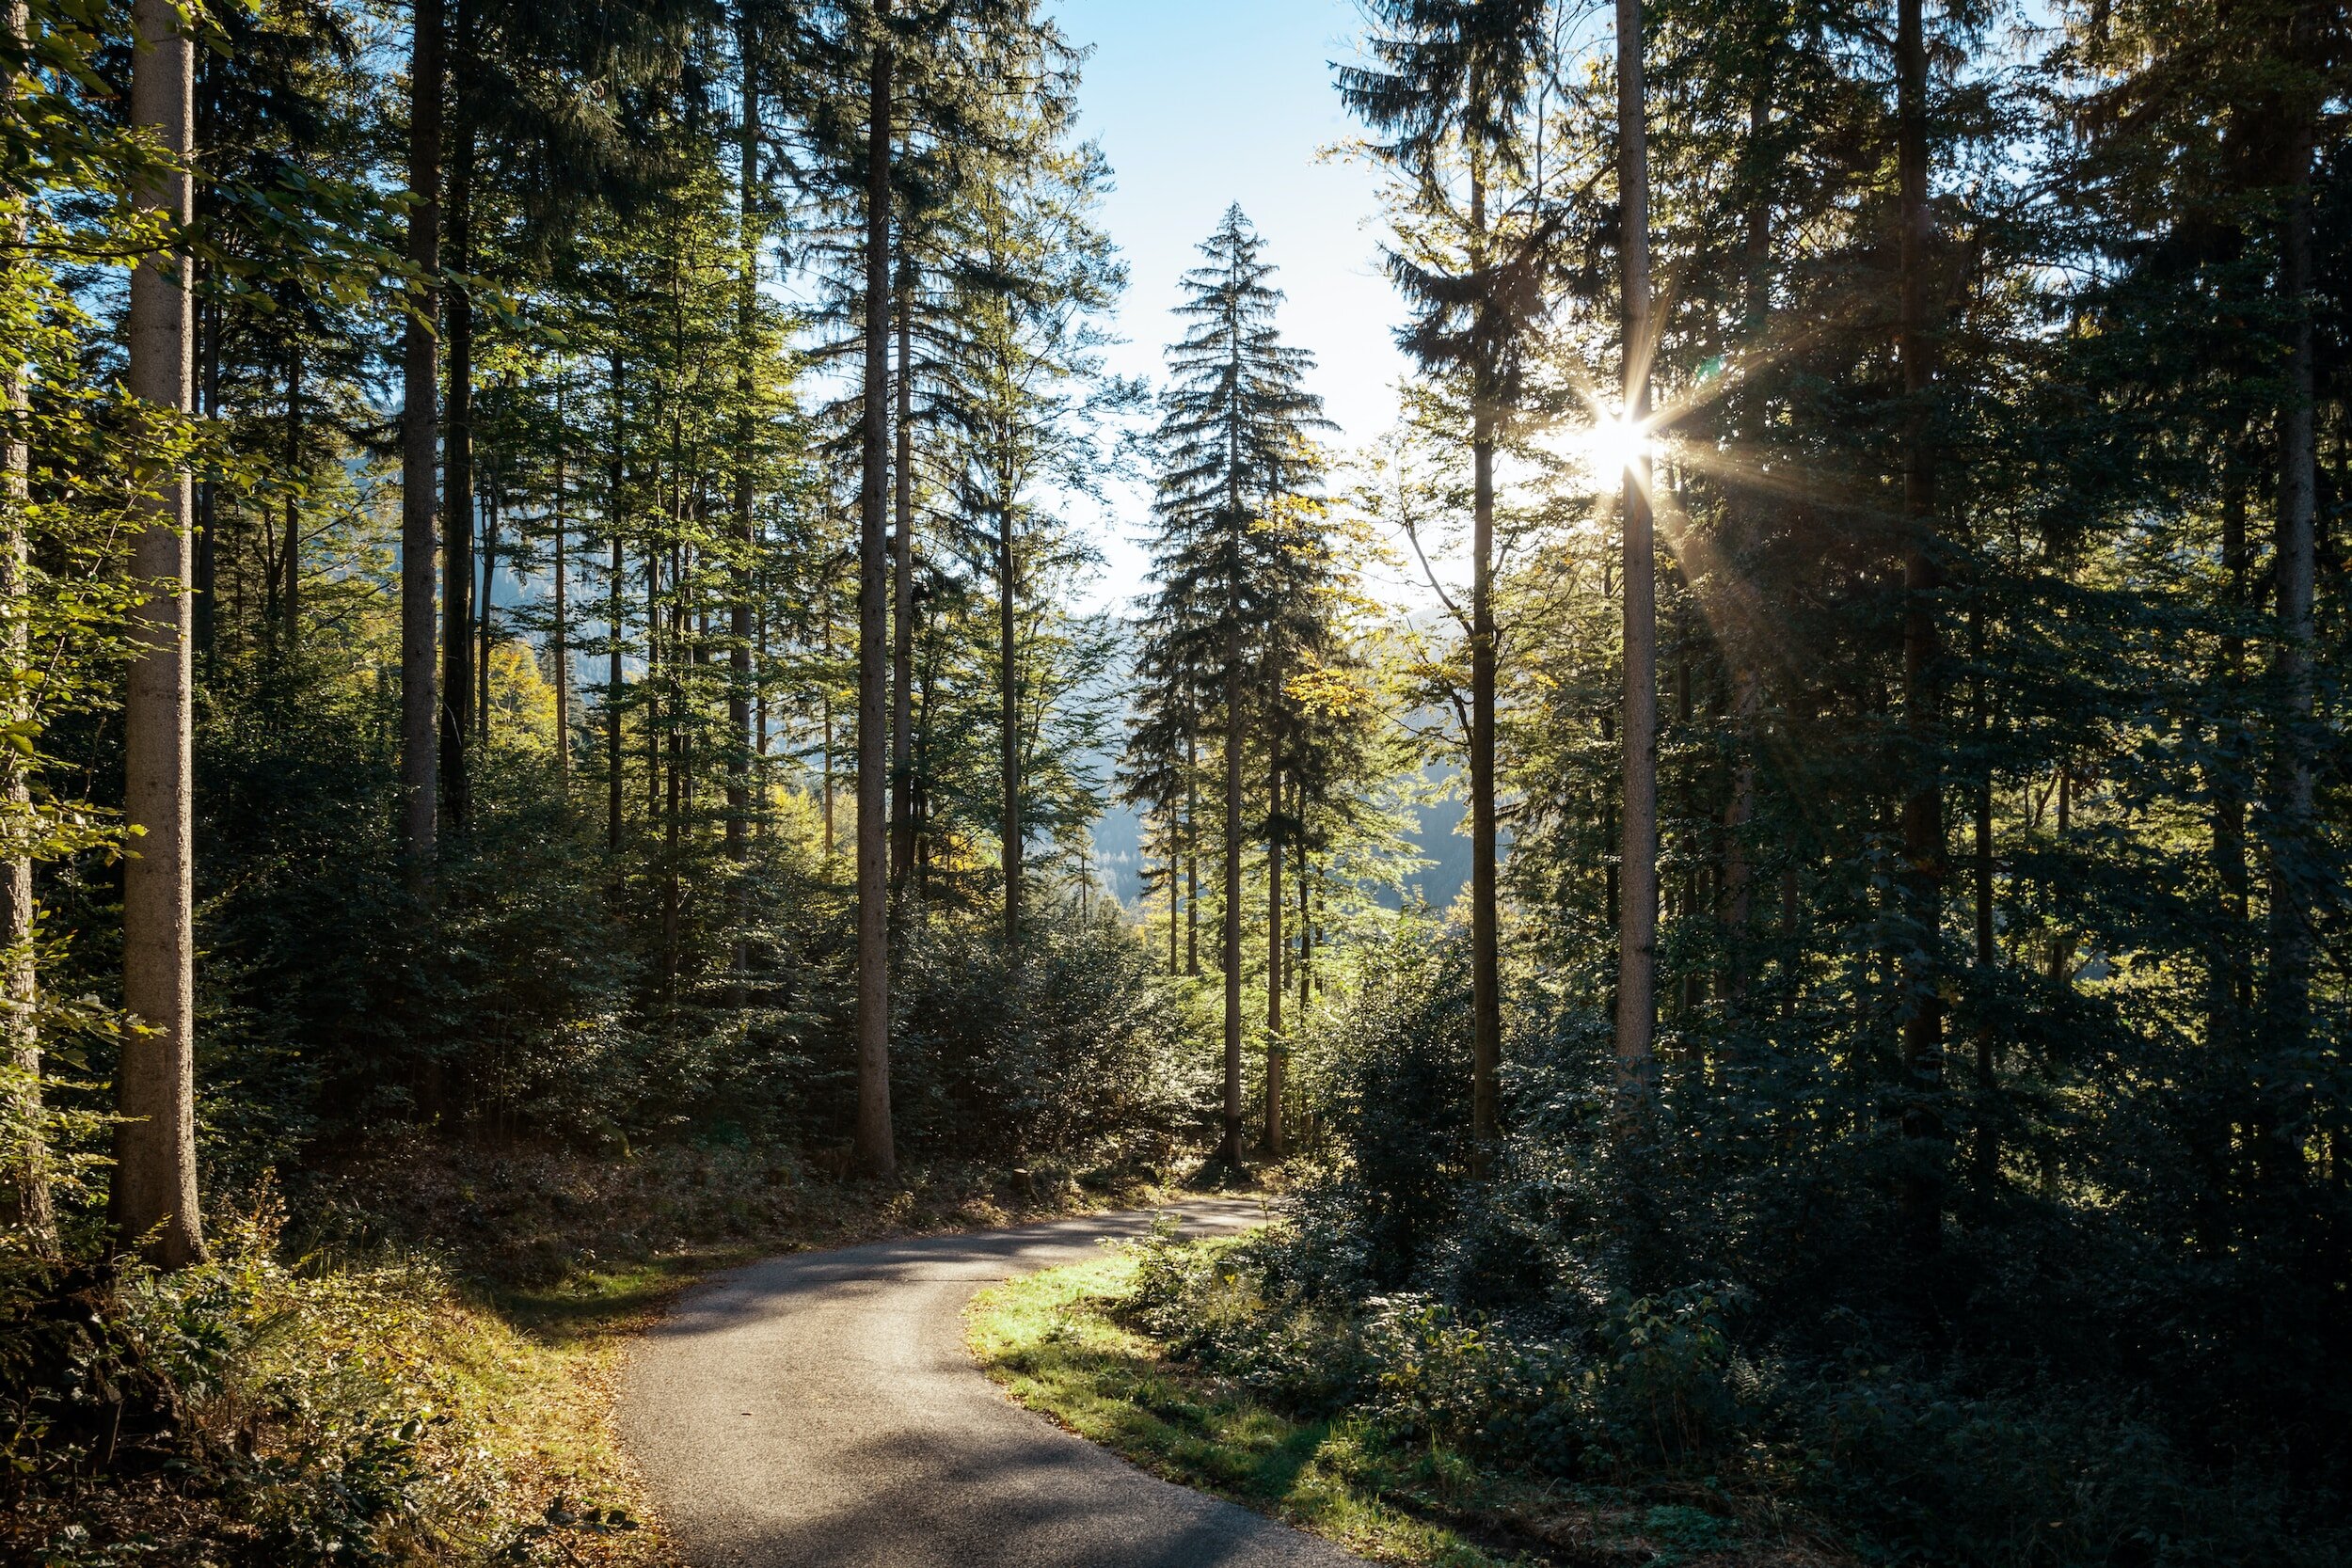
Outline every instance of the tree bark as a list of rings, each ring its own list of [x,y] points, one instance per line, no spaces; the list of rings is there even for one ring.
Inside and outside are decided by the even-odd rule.
[[[148,475],[154,491],[142,504],[149,516],[135,544],[131,573],[151,594],[134,616],[134,656],[124,708],[125,822],[134,834],[124,878],[124,1006],[127,1018],[119,1072],[111,1216],[120,1241],[166,1269],[185,1266],[205,1255],[198,1199],[193,1081],[194,1031],[191,823],[191,480],[185,469]],[[170,0],[135,0],[132,104],[133,125],[153,133],[175,162],[172,171],[142,181],[134,199],[183,226],[192,219],[194,48]],[[175,417],[190,412],[192,356],[188,258],[183,252],[142,259],[131,280],[128,390],[142,403]]]
[[[2270,1052],[2282,1060],[2296,1060],[2311,1034],[2312,943],[2310,889],[2314,787],[2312,726],[2316,705],[2312,664],[2316,515],[2315,372],[2313,332],[2312,192],[2313,128],[2307,119],[2297,126],[2288,169],[2280,243],[2280,291],[2284,310],[2282,389],[2277,417],[2280,469],[2274,545],[2277,717],[2274,722],[2269,784],[2269,958],[2264,1030]]]
[[[1222,1132],[1218,1159],[1229,1171],[1242,1168],[1242,1121],[1241,923],[1243,866],[1243,738],[1245,734],[1241,634],[1237,584],[1228,609],[1225,685],[1223,897],[1220,953],[1223,983],[1223,1096]]]
[[[902,252],[898,261],[895,496],[891,758],[891,879],[894,894],[903,889],[914,856],[913,763],[913,693],[914,623],[914,559],[912,392],[912,309],[914,278],[912,258]]]
[[[492,662],[496,641],[495,578],[501,544],[501,506],[494,479],[485,486],[481,503],[483,535],[477,619],[479,635],[476,663],[476,697],[472,705],[476,749],[486,753],[489,741],[492,691]]]
[[[447,347],[447,403],[442,429],[443,606],[442,695],[439,741],[446,828],[463,833],[471,815],[469,710],[475,702],[473,580],[475,513],[471,434],[472,388],[472,315],[469,286],[461,280],[453,286],[443,305]],[[476,144],[469,101],[469,52],[473,46],[471,0],[456,0],[453,82],[456,114],[445,214],[452,271],[467,275],[473,264],[470,205]]]
[[[1013,510],[1009,493],[1000,488],[997,507],[999,523],[997,542],[1000,762],[1002,793],[1001,850],[1004,885],[1003,933],[1009,948],[1021,939],[1025,824],[1023,820],[1017,637],[1017,556],[1013,532]]]
[[[1186,947],[1185,974],[1194,979],[1200,976],[1200,949],[1199,789],[1198,732],[1197,714],[1188,714],[1185,739],[1186,754],[1184,850],[1187,886],[1185,902]]]
[[[608,515],[610,560],[608,673],[605,720],[607,752],[607,849],[617,854],[624,837],[625,786],[623,702],[625,689],[624,645],[626,568],[624,538],[626,524],[623,363],[617,352],[608,359],[612,441],[609,478]]]
[[[435,853],[438,807],[438,700],[436,662],[437,483],[439,444],[437,363],[443,22],[442,0],[414,0],[410,95],[408,261],[416,275],[408,292],[403,363],[405,403],[402,420],[402,843],[415,873],[425,873]]]
[[[1279,730],[1280,678],[1279,664],[1269,684],[1268,760],[1268,822],[1267,1047],[1263,1141],[1267,1155],[1279,1159],[1285,1152],[1283,1117],[1287,1052],[1283,1020],[1284,974],[1283,784]]]
[[[2213,849],[2224,916],[2230,923],[2215,962],[2213,1009],[2208,1030],[2210,1042],[2226,1049],[2243,1045],[2245,1017],[2252,1002],[2250,905],[2250,882],[2247,854],[2247,801],[2245,785],[2229,756],[2244,739],[2238,726],[2226,720],[2217,748],[2226,756],[2211,784],[2214,800]],[[2249,612],[2249,563],[2247,500],[2235,450],[2231,451],[2223,501],[2222,563],[2230,578],[2231,627],[2221,639],[2221,676],[2226,691],[2225,706],[2233,707],[2244,690],[2246,644],[2237,621]]]
[[[299,654],[301,618],[300,596],[300,516],[296,499],[290,487],[284,505],[281,573],[283,579],[280,635],[282,656],[290,662]],[[301,461],[302,358],[298,345],[289,358],[284,456],[290,485],[295,479]]]
[[[1928,58],[1922,0],[1899,0],[1897,49],[1899,219],[1899,350],[1904,388],[1902,501],[1907,534],[1903,562],[1904,772],[1912,781],[1901,810],[1909,940],[1898,965],[1907,997],[1901,1040],[1904,1070],[1902,1131],[1915,1149],[1898,1198],[1909,1244],[1929,1251],[1940,1240],[1942,1118],[1936,1107],[1944,1078],[1942,966],[1938,957],[1947,854],[1940,753],[1943,726],[1942,652],[1936,596],[1943,586],[1933,510],[1933,472],[1927,406],[1932,374],[1926,270],[1932,233],[1929,204]]]
[[[14,746],[0,747],[0,811],[8,815],[8,851],[0,861],[0,1044],[9,1074],[6,1116],[19,1146],[0,1185],[0,1224],[24,1234],[43,1254],[55,1250],[56,1237],[45,1109],[42,1098],[38,974],[33,944],[36,918],[32,859],[20,841],[32,831],[32,806],[25,761]],[[11,359],[0,383],[0,415],[8,423],[0,444],[0,656],[9,674],[8,721],[23,725],[32,719],[26,675],[30,647],[28,621],[29,384],[28,367]],[[2,191],[10,251],[21,255],[28,230],[28,192]],[[25,0],[11,0],[0,12],[11,58],[27,41],[29,12]],[[0,74],[0,97],[13,98],[19,89],[14,76]]]
[[[893,49],[888,31],[891,0],[881,0],[873,46],[869,91],[866,203],[864,418],[861,488],[857,870],[858,940],[858,1112],[852,1156],[859,1169],[882,1180],[896,1173],[890,1099],[886,803],[887,762],[887,507]]]
[[[748,863],[751,809],[753,579],[756,545],[753,456],[755,441],[755,341],[758,325],[757,268],[761,236],[756,217],[760,135],[755,45],[748,7],[739,1],[735,8],[736,41],[742,72],[739,137],[739,243],[741,252],[739,284],[736,444],[733,501],[737,556],[731,572],[730,616],[729,744],[723,850],[739,865]],[[740,975],[746,956],[739,941],[734,957],[734,970]]]
[[[1500,981],[1495,745],[1497,635],[1493,608],[1493,566],[1498,376],[1494,365],[1479,366],[1472,415],[1473,490],[1473,571],[1470,639],[1471,686],[1470,749],[1473,1025],[1473,1101],[1471,1162],[1473,1174],[1484,1175],[1499,1127],[1499,1078],[1502,1045]],[[1470,194],[1475,267],[1486,264],[1484,181],[1473,171]]]
[[[1655,948],[1658,910],[1657,744],[1655,558],[1649,459],[1640,455],[1629,467],[1623,484],[1623,779],[1619,954],[1615,1022],[1616,1079],[1618,1095],[1628,1109],[1646,1108],[1654,1097]],[[1648,419],[1651,304],[1643,0],[1616,0],[1622,272],[1622,342],[1626,419],[1638,422]]]
[[[554,688],[556,759],[559,797],[568,807],[571,754],[571,690],[570,637],[567,611],[567,497],[566,445],[560,439],[555,456],[551,491],[553,531],[552,594],[552,672]],[[565,387],[560,368],[555,406],[557,431],[567,431],[564,415]]]

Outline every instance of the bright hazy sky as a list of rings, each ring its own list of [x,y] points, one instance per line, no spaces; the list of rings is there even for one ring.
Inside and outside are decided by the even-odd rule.
[[[1130,266],[1130,287],[1116,326],[1126,341],[1111,357],[1114,371],[1160,379],[1162,346],[1175,335],[1180,275],[1200,261],[1196,247],[1235,201],[1263,234],[1287,300],[1279,321],[1287,339],[1318,357],[1311,388],[1323,397],[1343,447],[1367,442],[1390,423],[1405,362],[1392,339],[1402,310],[1379,268],[1375,180],[1361,165],[1318,154],[1353,132],[1332,85],[1331,60],[1350,58],[1361,21],[1354,0],[1048,0],[1072,42],[1091,48],[1080,87],[1081,134],[1102,143],[1117,183],[1101,215]],[[1143,559],[1132,537],[1147,521],[1138,498],[1106,530],[1104,599],[1119,604],[1140,588]]]

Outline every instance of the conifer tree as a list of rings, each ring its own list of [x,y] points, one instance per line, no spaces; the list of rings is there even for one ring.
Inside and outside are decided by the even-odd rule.
[[[1168,350],[1168,377],[1156,437],[1158,467],[1155,624],[1166,638],[1151,657],[1202,695],[1202,732],[1216,736],[1221,753],[1222,937],[1224,1094],[1220,1160],[1238,1169],[1242,1145],[1242,923],[1248,751],[1255,725],[1266,720],[1251,690],[1292,565],[1271,524],[1275,509],[1288,506],[1314,483],[1312,433],[1321,421],[1320,402],[1301,385],[1311,356],[1282,341],[1274,318],[1281,300],[1260,238],[1236,205],[1200,248],[1207,262],[1184,275],[1184,336]]]

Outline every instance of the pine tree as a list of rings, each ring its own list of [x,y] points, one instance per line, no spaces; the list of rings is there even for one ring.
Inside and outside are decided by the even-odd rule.
[[[1207,263],[1185,274],[1184,336],[1168,350],[1168,376],[1157,435],[1157,623],[1169,638],[1151,657],[1165,668],[1181,668],[1202,700],[1201,731],[1217,738],[1222,755],[1222,933],[1224,1101],[1220,1158],[1230,1168],[1241,1165],[1242,936],[1246,803],[1245,759],[1254,724],[1264,722],[1249,699],[1290,565],[1274,516],[1315,482],[1312,436],[1321,422],[1320,402],[1301,386],[1311,357],[1281,341],[1274,318],[1281,299],[1256,233],[1236,205],[1201,247]]]

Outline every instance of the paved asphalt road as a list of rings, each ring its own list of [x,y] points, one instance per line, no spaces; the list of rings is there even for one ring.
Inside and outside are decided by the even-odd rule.
[[[622,1429],[672,1536],[694,1568],[1343,1568],[1361,1560],[1251,1513],[1155,1479],[1010,1402],[975,1369],[964,1344],[962,1310],[982,1285],[1097,1255],[1096,1239],[1143,1233],[1149,1214],[1080,1218],[978,1234],[914,1239],[774,1259],[730,1274],[690,1295],[632,1355],[622,1400]],[[1225,1233],[1260,1218],[1251,1200],[1200,1200],[1177,1206],[1190,1229]]]

